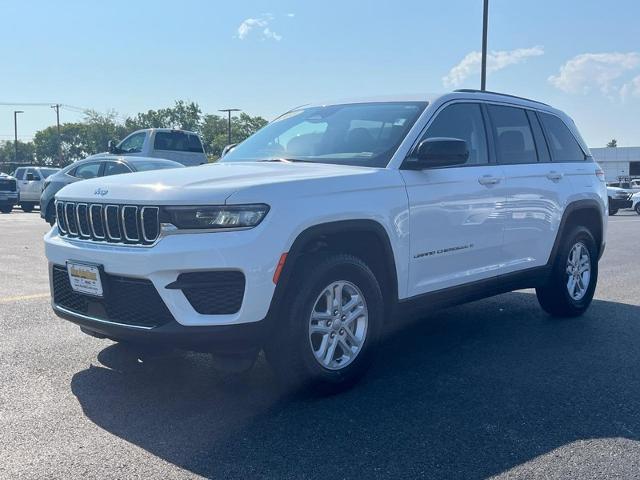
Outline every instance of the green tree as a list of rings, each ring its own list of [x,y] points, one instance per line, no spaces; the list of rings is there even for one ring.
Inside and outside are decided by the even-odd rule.
[[[32,142],[23,142],[19,140],[17,144],[17,163],[15,160],[15,155],[16,153],[14,141],[6,141],[0,143],[0,164],[29,163],[33,163],[35,159],[35,149]]]
[[[617,141],[614,137],[612,140],[608,142],[606,146],[609,147],[617,147]]]
[[[150,110],[145,113],[139,113],[135,116],[126,119],[124,125],[129,132],[144,128],[175,128],[199,132],[202,114],[200,107],[194,102],[186,102],[180,100],[175,102],[175,106],[156,110]]]

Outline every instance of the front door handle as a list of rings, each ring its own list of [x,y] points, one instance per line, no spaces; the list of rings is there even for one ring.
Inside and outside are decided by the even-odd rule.
[[[551,171],[546,175],[548,179],[553,181],[556,182],[562,179],[563,178],[563,174],[559,172],[553,171]]]
[[[498,177],[493,176],[489,175],[484,175],[480,177],[479,176],[478,181],[481,185],[490,186],[500,183],[501,179]]]

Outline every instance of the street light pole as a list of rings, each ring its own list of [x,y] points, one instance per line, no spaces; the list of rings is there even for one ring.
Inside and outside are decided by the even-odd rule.
[[[481,77],[481,89],[482,91],[486,90],[486,75],[487,53],[487,42],[488,20],[488,4],[489,0],[484,0],[483,21],[483,27],[482,50]]]
[[[60,120],[59,113],[60,105],[56,104],[51,106],[51,108],[55,109],[56,113],[57,128],[57,132],[58,154],[58,160],[59,166],[62,166],[62,151],[61,147],[60,124]]]
[[[227,109],[221,109],[218,111],[223,112],[227,112],[228,116],[228,145],[232,144],[231,137],[231,113],[241,111],[240,109],[234,108],[229,108]]]
[[[18,151],[18,145],[17,126],[17,114],[21,113],[25,113],[22,111],[14,111],[14,162],[17,163]]]

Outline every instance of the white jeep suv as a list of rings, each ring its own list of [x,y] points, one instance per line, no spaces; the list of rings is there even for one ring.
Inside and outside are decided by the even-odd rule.
[[[240,361],[254,358],[261,349],[280,377],[293,383],[310,382],[323,387],[343,387],[360,376],[370,360],[383,325],[410,308],[431,309],[534,286],[542,309],[554,316],[578,316],[586,310],[593,297],[607,227],[607,194],[603,175],[569,116],[543,103],[502,94],[464,90],[440,96],[382,99],[300,107],[283,115],[230,151],[220,163],[172,171],[151,171],[85,181],[64,187],[57,195],[57,225],[45,236],[54,311],[91,335],[121,341],[161,343],[225,355]]]

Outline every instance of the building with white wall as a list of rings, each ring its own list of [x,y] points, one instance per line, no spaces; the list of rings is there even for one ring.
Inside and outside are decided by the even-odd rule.
[[[599,163],[605,173],[606,182],[613,182],[623,180],[630,178],[640,178],[640,147],[607,147],[603,148],[589,148],[595,161]]]

